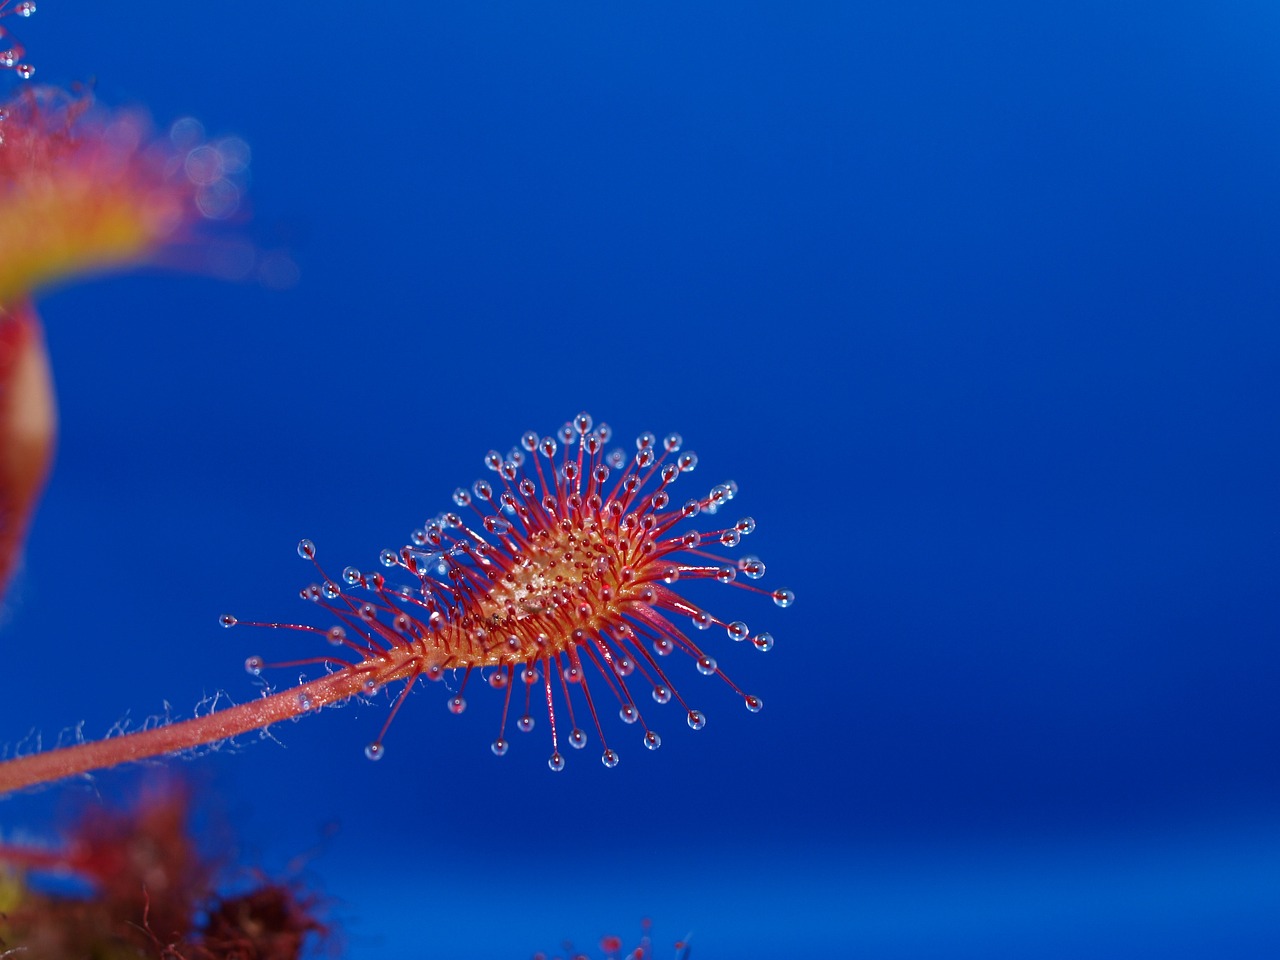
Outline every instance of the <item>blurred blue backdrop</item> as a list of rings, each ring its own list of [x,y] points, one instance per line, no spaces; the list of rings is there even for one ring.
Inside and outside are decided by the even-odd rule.
[[[635,930],[648,914],[663,945],[693,929],[696,960],[820,957],[1267,957],[1280,953],[1280,595],[1280,386],[1280,10],[1271,2],[1033,5],[1022,3],[430,3],[375,6],[289,0],[244,5],[45,0],[20,30],[43,82],[95,79],[104,102],[148,105],[160,124],[190,114],[253,145],[253,241],[291,251],[301,278],[291,289],[155,272],[74,286],[42,298],[63,418],[58,463],[1,630],[0,739],[82,725],[87,736],[165,709],[188,715],[207,693],[255,696],[243,658],[305,656],[306,637],[218,628],[217,615],[296,620],[312,613],[295,594],[313,575],[293,550],[308,535],[330,567],[367,566],[483,471],[482,454],[587,409],[619,433],[679,430],[701,457],[693,492],[732,476],[771,584],[797,591],[790,611],[738,591],[712,593],[713,611],[778,637],[771,654],[721,644],[724,670],[767,703],[756,717],[685,661],[675,674],[710,719],[696,736],[674,712],[657,715],[665,746],[653,755],[617,732],[623,763],[607,772],[590,751],[550,774],[544,728],[493,758],[500,698],[478,689],[459,718],[434,684],[408,701],[376,766],[362,756],[386,708],[358,705],[276,730],[281,742],[179,764],[238,831],[246,858],[273,866],[315,848],[308,872],[332,899],[352,958],[505,958]],[[44,827],[83,787],[57,787],[0,804],[5,829]],[[128,796],[138,771],[98,776],[105,797]]]

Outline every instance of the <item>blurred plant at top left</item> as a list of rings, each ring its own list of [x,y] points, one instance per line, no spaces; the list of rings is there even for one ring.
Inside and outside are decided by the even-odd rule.
[[[103,108],[88,91],[44,87],[25,87],[0,108],[0,593],[8,587],[52,461],[57,421],[50,366],[33,297],[48,286],[100,273],[145,264],[187,267],[180,251],[197,239],[200,223],[228,219],[239,212],[250,153],[245,142],[233,136],[210,142],[197,120],[181,119],[164,135],[155,134],[144,112]]]

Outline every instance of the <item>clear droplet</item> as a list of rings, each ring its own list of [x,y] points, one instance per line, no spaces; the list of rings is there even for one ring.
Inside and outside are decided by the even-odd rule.
[[[17,65],[14,69],[18,77],[25,80],[31,78],[35,72],[35,67],[30,64],[25,63]]]
[[[706,724],[706,719],[704,714],[696,710],[690,710],[687,716],[687,721],[690,728],[696,731],[703,729]]]
[[[530,732],[534,727],[534,718],[531,716],[526,714],[517,720],[517,726],[520,731],[526,733]]]
[[[655,750],[659,748],[661,744],[661,738],[657,733],[650,731],[644,735],[644,745],[651,750]]]
[[[300,557],[309,560],[314,559],[316,553],[316,549],[314,543],[308,539],[303,539],[298,542],[297,551]]]
[[[606,749],[602,755],[602,764],[608,768],[613,768],[617,766],[619,761],[619,756],[613,749]]]
[[[447,707],[449,711],[455,715],[463,713],[466,707],[466,702],[464,698],[460,696],[455,696],[448,701]]]
[[[778,589],[773,592],[772,596],[776,605],[782,608],[786,608],[790,606],[794,603],[795,595],[791,590],[785,589]]]
[[[565,766],[565,762],[564,757],[558,752],[554,752],[548,761],[548,765],[551,770],[555,772],[559,772],[563,770]]]
[[[754,713],[759,712],[762,708],[762,700],[756,696],[748,695],[743,699],[748,710]]]
[[[730,638],[735,641],[742,641],[748,636],[749,632],[747,625],[741,621],[734,621],[727,626],[727,633]]]
[[[244,667],[247,673],[253,676],[259,676],[263,670],[264,664],[263,659],[259,656],[254,655],[247,658],[244,663]]]
[[[653,699],[660,704],[665,704],[670,702],[672,698],[672,693],[671,689],[665,686],[660,685],[655,687],[652,692]]]
[[[501,757],[507,753],[509,748],[509,742],[502,738],[497,738],[491,745],[491,749],[494,755]]]
[[[767,632],[763,632],[755,637],[752,642],[756,649],[762,652],[767,652],[772,649],[774,643],[774,639],[771,634]]]
[[[367,745],[364,749],[364,753],[367,759],[374,761],[382,759],[385,754],[385,747],[379,742],[374,742]]]
[[[228,614],[224,614],[219,617],[219,623],[225,628],[229,628],[235,625],[239,621],[232,615]]]
[[[585,732],[580,729],[575,728],[571,733],[569,737],[570,745],[576,749],[581,749],[586,745],[587,739]]]
[[[623,722],[628,724],[632,724],[636,722],[639,716],[638,712],[633,704],[628,703],[622,705],[619,711],[619,715]]]
[[[699,672],[705,675],[712,675],[717,671],[718,667],[717,663],[713,658],[703,655],[697,662],[697,668]]]

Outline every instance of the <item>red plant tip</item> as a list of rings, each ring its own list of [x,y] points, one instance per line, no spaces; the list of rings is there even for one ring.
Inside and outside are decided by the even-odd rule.
[[[707,717],[684,698],[662,661],[676,650],[692,659],[701,675],[719,676],[753,713],[762,709],[762,699],[742,691],[687,631],[723,630],[728,638],[767,652],[774,643],[770,633],[752,634],[744,621],[722,619],[682,595],[677,585],[705,579],[771,598],[778,607],[790,607],[795,595],[788,589],[764,590],[754,584],[766,571],[758,556],[730,554],[756,527],[750,516],[727,523],[715,520],[739,491],[732,481],[714,485],[707,494],[677,502],[672,489],[699,464],[678,435],[640,434],[632,456],[617,448],[606,451],[613,432],[583,412],[550,437],[528,432],[504,455],[492,449],[483,460],[493,476],[453,492],[455,510],[439,514],[411,533],[407,546],[381,552],[382,567],[408,582],[392,584],[383,573],[347,567],[334,579],[317,563],[315,544],[303,539],[297,550],[322,576],[300,592],[339,621],[327,628],[298,624],[254,624],[316,633],[354,659],[327,656],[275,665],[250,656],[245,667],[255,677],[268,667],[317,663],[358,679],[358,691],[366,695],[398,681],[404,685],[381,732],[365,751],[372,760],[384,756],[383,735],[417,679],[440,680],[446,671],[461,671],[461,682],[445,703],[452,714],[464,712],[469,681],[477,673],[502,696],[501,724],[491,749],[499,757],[509,752],[508,722],[524,733],[535,728],[533,701],[542,703],[550,728],[552,771],[565,768],[562,738],[576,751],[590,740],[579,720],[588,718],[600,741],[604,766],[615,767],[620,757],[605,738],[604,703],[612,700],[624,725],[639,724],[645,747],[657,750],[662,740],[647,722],[635,689],[646,686],[655,703],[679,703],[692,730],[704,729]],[[308,690],[299,701],[301,711],[323,706]],[[710,529],[691,529],[694,518],[705,518]],[[224,627],[238,622],[224,614]]]
[[[161,251],[191,238],[193,226],[204,220],[229,218],[241,205],[241,183],[250,158],[247,145],[235,136],[207,142],[197,121],[186,119],[176,122],[167,137],[154,137],[146,119],[140,114],[95,108],[89,96],[41,86],[28,89],[0,109],[0,306],[13,304],[43,285],[63,278],[157,260]]]
[[[761,698],[743,692],[681,626],[687,621],[699,632],[718,627],[734,642],[751,637],[745,622],[720,619],[681,593],[675,585],[706,579],[769,598],[784,609],[795,601],[791,590],[756,587],[766,568],[758,557],[724,555],[756,528],[749,516],[727,524],[712,520],[737,494],[737,485],[727,481],[675,507],[670,488],[698,463],[676,434],[638,436],[635,455],[604,451],[612,432],[583,413],[546,438],[530,432],[506,456],[492,450],[483,459],[495,476],[454,492],[455,511],[436,516],[411,534],[409,545],[381,553],[383,566],[410,579],[392,586],[381,572],[345,568],[337,582],[318,564],[314,543],[301,541],[298,552],[316,566],[321,579],[300,592],[340,621],[326,628],[303,624],[253,623],[316,634],[343,652],[271,665],[255,654],[244,665],[255,677],[268,667],[324,666],[323,676],[240,705],[167,725],[0,762],[0,794],[101,768],[223,740],[403,681],[403,686],[380,732],[365,751],[372,760],[385,756],[384,734],[419,677],[439,681],[447,671],[462,671],[462,680],[446,703],[453,714],[465,711],[467,683],[476,672],[504,698],[494,754],[506,754],[508,721],[523,733],[534,729],[533,698],[544,705],[551,736],[550,769],[562,771],[561,722],[567,718],[569,747],[583,749],[590,738],[578,721],[583,706],[602,747],[603,765],[616,767],[620,755],[608,744],[601,716],[603,704],[612,699],[624,724],[641,726],[644,746],[656,750],[662,741],[645,719],[634,690],[644,684],[657,704],[679,703],[692,730],[704,729],[706,716],[687,702],[661,662],[676,650],[693,660],[700,674],[719,676],[753,713],[762,709]],[[772,649],[772,636],[758,632],[751,643],[760,652]],[[709,519],[710,530],[680,529],[698,516]],[[239,622],[226,613],[219,621],[230,628]]]
[[[4,27],[0,25],[0,69],[11,69],[22,79],[29,79],[34,75],[35,69],[30,63],[20,62],[25,55],[24,47],[14,39]],[[28,18],[36,12],[36,4],[30,0],[22,0],[15,4],[10,0],[0,0],[0,20],[14,16]]]

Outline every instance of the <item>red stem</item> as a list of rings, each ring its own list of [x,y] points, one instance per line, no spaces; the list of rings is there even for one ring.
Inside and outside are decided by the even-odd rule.
[[[132,761],[173,753],[225,739],[347,699],[359,693],[369,674],[355,669],[344,669],[323,677],[259,699],[200,717],[106,739],[19,757],[0,763],[0,794]]]

